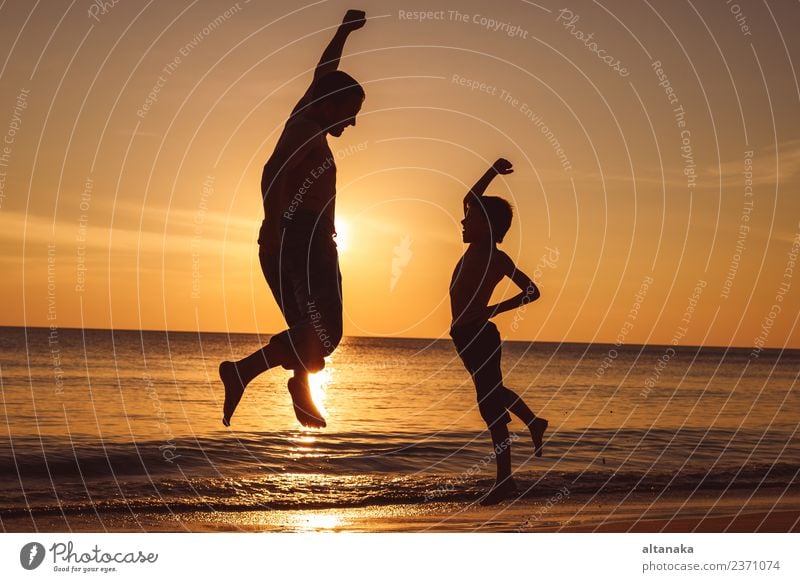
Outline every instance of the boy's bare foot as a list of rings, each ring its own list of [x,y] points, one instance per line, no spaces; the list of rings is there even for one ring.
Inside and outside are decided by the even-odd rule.
[[[240,401],[244,391],[245,387],[240,378],[235,365],[229,361],[223,361],[219,367],[219,375],[225,387],[225,397],[222,422],[226,427],[230,426],[230,420]]]
[[[480,501],[480,505],[485,506],[497,504],[511,496],[515,495],[517,492],[517,488],[513,478],[507,478],[499,484],[495,483],[491,490]]]
[[[304,426],[312,428],[322,428],[326,426],[326,422],[318,410],[312,399],[308,382],[297,377],[289,378],[288,385],[289,390],[293,403],[294,411],[299,422]]]
[[[548,421],[545,419],[536,417],[529,426],[534,446],[534,453],[536,457],[542,457],[543,439],[544,433],[548,426]]]

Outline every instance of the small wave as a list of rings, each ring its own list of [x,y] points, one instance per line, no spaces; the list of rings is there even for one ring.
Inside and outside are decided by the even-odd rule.
[[[14,440],[14,447],[0,447],[0,515],[10,511],[56,512],[102,510],[141,511],[292,509],[314,509],[389,504],[472,501],[491,484],[494,462],[487,433],[455,432],[426,434],[410,433],[290,433],[246,433],[218,438],[178,439],[167,442],[101,442],[76,437],[70,444],[57,440]],[[514,444],[513,458],[525,496],[546,498],[564,486],[575,494],[616,493],[632,491],[656,492],[797,486],[800,446],[784,434],[702,429],[592,430],[556,432],[546,444],[546,457],[534,459],[527,437]]]
[[[156,480],[171,479],[177,474],[187,477],[207,477],[261,475],[268,473],[315,473],[337,475],[384,473],[459,473],[490,462],[491,444],[487,433],[474,432],[410,433],[310,433],[292,431],[271,433],[238,433],[233,437],[227,433],[217,438],[183,438],[165,441],[111,442],[77,437],[66,443],[63,439],[17,439],[0,448],[0,466],[5,468],[0,478],[0,488],[7,482],[77,479],[83,481],[144,477]],[[712,467],[716,470],[733,469],[752,462],[777,463],[800,458],[800,438],[783,432],[734,431],[721,429],[685,428],[679,431],[662,429],[593,429],[555,432],[547,442],[547,455],[542,461],[549,469],[555,462],[564,470],[600,466],[605,470],[641,471]],[[532,452],[527,434],[516,434],[514,447],[515,463],[529,459]]]
[[[255,478],[199,478],[187,479],[107,481],[90,484],[69,483],[51,487],[36,486],[25,491],[25,495],[8,496],[6,492],[0,496],[0,517],[27,514],[51,514],[110,511],[172,513],[187,511],[243,511],[351,508],[378,505],[415,504],[446,502],[473,502],[491,486],[492,478],[485,475],[467,476],[461,474],[380,475],[271,474]],[[541,472],[517,472],[516,477],[521,499],[540,500],[549,498],[559,491],[568,490],[573,498],[580,496],[636,493],[663,494],[700,491],[708,493],[725,489],[754,490],[764,487],[792,488],[797,486],[800,467],[790,464],[746,466],[738,470],[673,472],[615,472],[593,471],[565,472],[553,470]]]

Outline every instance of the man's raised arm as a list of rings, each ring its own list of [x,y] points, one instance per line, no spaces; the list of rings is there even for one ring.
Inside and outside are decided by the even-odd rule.
[[[311,85],[292,111],[293,115],[311,103],[314,83],[326,74],[338,69],[339,64],[345,43],[350,33],[364,26],[366,20],[364,11],[350,9],[345,15],[333,38],[324,51],[315,69]]]

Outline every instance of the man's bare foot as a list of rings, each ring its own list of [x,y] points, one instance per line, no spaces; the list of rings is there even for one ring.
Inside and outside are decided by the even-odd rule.
[[[229,361],[223,361],[219,367],[219,375],[225,387],[225,397],[222,422],[226,427],[230,426],[230,420],[240,401],[244,391],[245,387],[240,378],[237,370],[235,364]]]
[[[508,478],[499,483],[495,483],[491,490],[480,501],[480,505],[485,506],[497,504],[511,496],[515,495],[517,492],[516,482],[512,478]]]
[[[548,426],[548,420],[536,417],[529,426],[534,446],[534,453],[536,457],[542,457],[543,439],[544,433]]]
[[[293,403],[294,411],[299,422],[304,426],[312,428],[322,428],[326,426],[326,422],[318,410],[312,399],[308,382],[298,377],[289,378],[288,385],[289,390]]]

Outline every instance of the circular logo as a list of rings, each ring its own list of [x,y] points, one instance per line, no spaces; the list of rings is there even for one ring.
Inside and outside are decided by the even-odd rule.
[[[24,545],[20,552],[20,562],[23,568],[27,570],[32,570],[41,565],[45,557],[45,549],[42,544],[35,542],[31,542]]]

